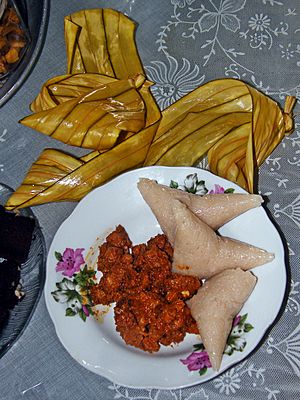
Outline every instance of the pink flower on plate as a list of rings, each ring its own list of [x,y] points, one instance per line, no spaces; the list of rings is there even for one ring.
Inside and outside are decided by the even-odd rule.
[[[225,189],[219,185],[217,184],[215,184],[214,187],[214,189],[209,191],[209,194],[223,194],[225,191]]]
[[[233,327],[237,327],[235,326],[239,325],[241,318],[241,317],[242,316],[238,315],[234,318],[233,323]]]
[[[89,311],[87,306],[83,304],[82,307],[82,309],[85,315],[88,316],[90,315]]]
[[[185,366],[186,364],[189,371],[194,371],[201,370],[204,368],[208,368],[212,367],[210,362],[209,357],[206,351],[202,351],[200,352],[194,352],[189,355],[186,359],[182,359],[180,360]]]
[[[56,266],[56,271],[58,272],[62,272],[62,274],[66,276],[71,277],[77,272],[80,271],[80,266],[85,263],[82,253],[85,250],[82,248],[73,249],[69,248],[66,248],[62,256],[59,253],[59,261]]]

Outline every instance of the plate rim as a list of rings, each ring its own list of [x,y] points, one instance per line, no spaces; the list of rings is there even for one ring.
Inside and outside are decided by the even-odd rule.
[[[266,336],[270,330],[275,325],[281,314],[281,309],[284,307],[286,295],[288,288],[288,276],[286,256],[286,248],[283,241],[283,238],[278,229],[278,228],[263,205],[262,208],[267,218],[274,229],[274,233],[276,233],[281,245],[281,249],[283,257],[284,280],[282,287],[282,293],[270,322],[264,328],[257,342],[252,349],[244,353],[241,359],[235,360],[231,362],[223,369],[212,376],[206,377],[202,375],[201,381],[191,382],[175,385],[153,384],[143,385],[127,384],[113,374],[105,374],[102,369],[98,372],[73,354],[68,349],[59,331],[59,328],[55,322],[52,313],[50,302],[50,294],[46,290],[49,282],[48,271],[49,256],[53,250],[53,244],[62,227],[70,221],[76,214],[80,208],[80,204],[84,202],[87,198],[94,196],[96,192],[100,191],[105,187],[118,180],[125,175],[133,174],[134,175],[141,171],[165,169],[170,170],[179,169],[183,170],[185,169],[191,172],[203,172],[217,178],[218,182],[223,182],[225,186],[231,185],[236,188],[241,192],[248,193],[236,184],[209,171],[199,167],[179,166],[174,167],[170,166],[147,166],[125,172],[115,177],[104,184],[94,189],[81,199],[72,211],[70,215],[63,221],[56,232],[50,245],[46,262],[46,278],[44,287],[46,307],[49,314],[57,336],[62,345],[71,357],[78,363],[86,369],[104,378],[108,379],[114,383],[125,387],[137,389],[159,389],[170,390],[181,389],[203,384],[217,377],[236,365],[244,361],[259,349],[264,341]]]

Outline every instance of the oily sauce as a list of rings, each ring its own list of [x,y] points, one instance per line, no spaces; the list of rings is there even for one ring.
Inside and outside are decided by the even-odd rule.
[[[190,276],[185,276],[171,272],[173,250],[165,235],[159,234],[145,243],[133,246],[128,234],[120,224],[107,238],[105,242],[101,245],[98,260],[98,269],[103,275],[99,283],[90,288],[90,292],[93,303],[107,305],[115,302],[114,315],[117,330],[126,343],[148,352],[154,352],[159,350],[161,344],[165,346],[181,342],[184,338],[186,333],[199,333],[195,322],[185,301],[193,296],[197,291],[201,284],[198,278]]]

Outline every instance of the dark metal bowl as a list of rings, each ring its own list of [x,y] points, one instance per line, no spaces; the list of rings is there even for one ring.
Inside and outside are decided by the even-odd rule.
[[[27,326],[33,314],[43,289],[45,278],[46,249],[43,235],[40,228],[37,219],[36,224],[33,234],[33,237],[27,261],[21,265],[20,279],[21,277],[22,290],[25,294],[23,298],[15,306],[9,313],[8,319],[0,332],[0,358],[8,351],[21,335]],[[9,187],[0,183],[0,204],[4,204],[14,191]],[[20,211],[21,215],[35,217],[31,210],[27,208]]]

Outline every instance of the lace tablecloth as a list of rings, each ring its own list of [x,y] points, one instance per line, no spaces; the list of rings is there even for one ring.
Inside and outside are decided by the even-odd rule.
[[[290,94],[300,98],[300,2],[296,0],[141,0],[115,1],[52,0],[49,26],[46,41],[40,58],[31,75],[19,91],[0,111],[1,120],[0,135],[0,181],[15,188],[19,185],[30,166],[44,148],[53,147],[68,150],[67,146],[19,125],[17,121],[29,113],[28,106],[46,79],[65,72],[65,55],[63,25],[63,17],[82,8],[111,7],[124,12],[138,23],[137,34],[137,45],[149,78],[155,82],[153,93],[162,109],[204,82],[221,77],[235,77],[250,83],[282,104],[286,95]],[[84,399],[171,400],[192,400],[261,399],[272,400],[300,398],[300,280],[299,263],[300,193],[299,175],[300,169],[300,122],[297,115],[299,109],[296,105],[295,131],[285,138],[260,169],[259,186],[261,193],[270,197],[268,208],[282,231],[289,252],[288,274],[290,283],[288,298],[278,320],[257,351],[245,360],[211,381],[191,388],[174,390],[135,389],[119,386],[84,369],[72,359],[59,342],[42,297],[30,323],[19,340],[0,361],[0,399],[80,400]],[[40,222],[48,247],[58,227],[76,205],[69,203],[40,205],[33,210]]]

